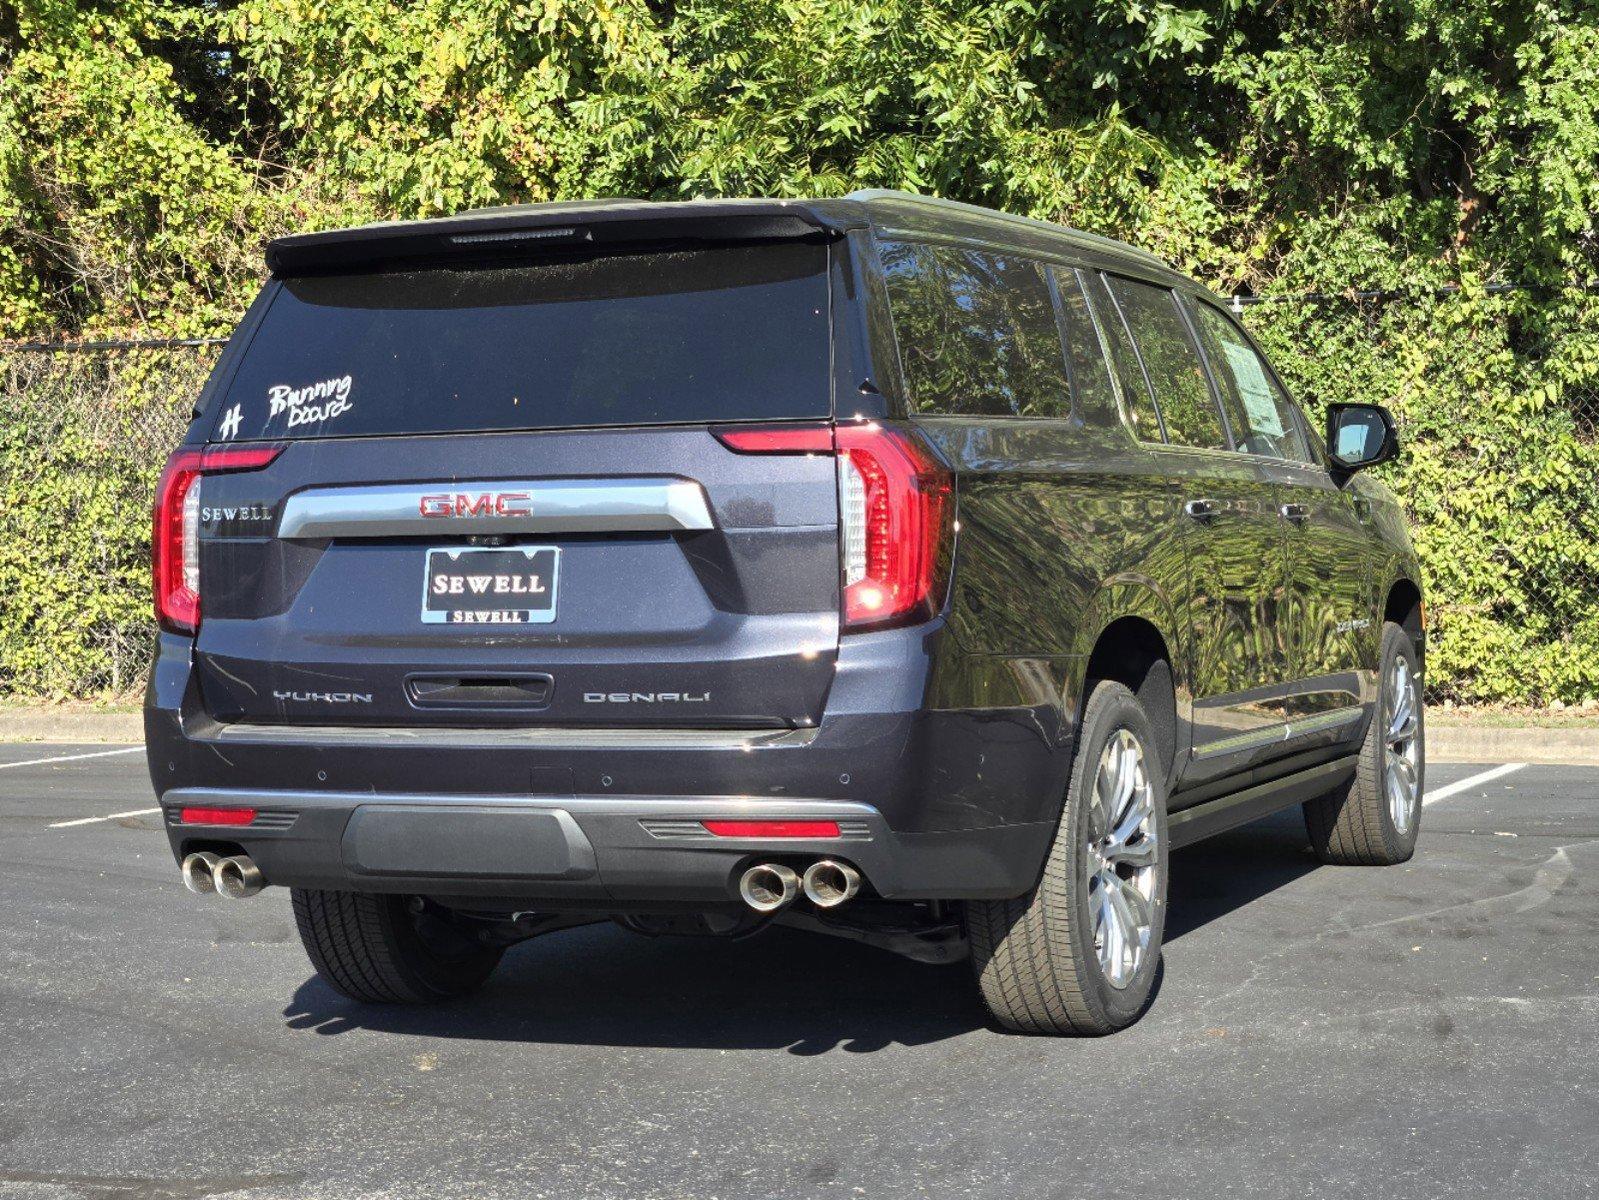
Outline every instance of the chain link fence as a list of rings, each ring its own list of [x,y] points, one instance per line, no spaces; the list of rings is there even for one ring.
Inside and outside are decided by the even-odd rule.
[[[181,437],[193,405],[219,351],[215,345],[203,343],[134,347],[117,344],[64,351],[0,349],[0,596],[0,696],[126,696],[141,686],[153,643],[148,557],[151,501],[161,465]]]
[[[148,596],[149,511],[158,469],[179,437],[220,348],[214,342],[85,344],[68,351],[20,346],[0,348],[0,652],[0,696],[128,695],[140,686],[154,635]],[[1531,377],[1503,389],[1511,397],[1540,388],[1538,435],[1513,444],[1472,430],[1490,423],[1483,398],[1463,394],[1434,410],[1401,413],[1407,452],[1401,465],[1382,469],[1406,505],[1424,562],[1432,652],[1428,691],[1433,703],[1592,706],[1599,697],[1599,570],[1599,381],[1556,388]],[[1249,314],[1256,327],[1273,323],[1260,311]],[[1525,418],[1500,413],[1500,424]]]

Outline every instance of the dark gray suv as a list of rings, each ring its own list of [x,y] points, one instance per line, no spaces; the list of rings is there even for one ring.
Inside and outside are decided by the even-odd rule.
[[[1392,864],[1412,854],[1421,810],[1423,617],[1417,563],[1394,499],[1361,470],[1396,453],[1394,427],[1382,408],[1334,404],[1323,440],[1224,304],[1156,259],[1118,243],[966,205],[867,191],[832,201],[571,202],[287,237],[268,247],[271,277],[221,357],[158,487],[153,556],[159,640],[145,711],[150,771],[188,887],[238,897],[286,885],[310,960],[329,985],[360,1001],[435,1001],[472,990],[516,941],[599,919],[647,934],[740,935],[774,922],[863,940],[931,963],[971,958],[988,1009],[1008,1028],[1099,1033],[1129,1024],[1148,1002],[1160,954],[1170,850],[1290,804],[1303,804],[1311,840],[1326,862]]]

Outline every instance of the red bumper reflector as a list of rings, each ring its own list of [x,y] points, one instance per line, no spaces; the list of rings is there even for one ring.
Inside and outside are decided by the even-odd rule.
[[[839,826],[835,821],[725,820],[707,820],[700,823],[713,835],[721,837],[752,838],[836,838],[840,836]]]
[[[180,813],[180,819],[185,824],[201,824],[235,826],[250,825],[256,818],[256,809],[249,808],[183,807]]]

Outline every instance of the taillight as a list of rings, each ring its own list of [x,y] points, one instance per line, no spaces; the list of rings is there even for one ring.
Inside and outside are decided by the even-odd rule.
[[[198,546],[201,481],[204,475],[260,469],[270,464],[283,451],[281,445],[181,448],[170,455],[158,482],[153,513],[151,553],[155,614],[160,626],[173,632],[192,633],[198,628],[200,617],[200,583]]]
[[[834,450],[832,429],[826,425],[765,425],[715,429],[712,433],[729,449],[746,454],[795,454],[812,453],[831,454]]]
[[[904,431],[872,422],[829,427],[824,425],[772,425],[723,428],[711,431],[727,448],[743,454],[837,454],[844,625],[846,629],[873,628],[925,619],[938,609],[947,566],[953,510],[950,474],[915,437]]]
[[[835,428],[838,459],[844,622],[848,628],[865,628],[912,621],[932,615],[941,603],[952,511],[950,474],[918,441],[903,431],[870,423]]]

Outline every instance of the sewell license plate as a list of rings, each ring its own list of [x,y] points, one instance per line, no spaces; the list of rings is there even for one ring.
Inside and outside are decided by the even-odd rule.
[[[428,550],[421,616],[424,623],[475,624],[508,624],[549,623],[555,621],[559,547],[518,547],[514,548],[437,548]]]

